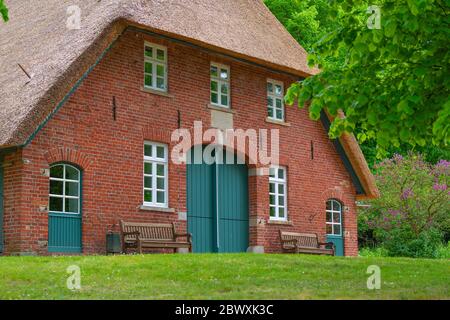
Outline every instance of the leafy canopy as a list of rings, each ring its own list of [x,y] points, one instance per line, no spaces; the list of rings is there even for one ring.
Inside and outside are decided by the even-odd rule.
[[[292,85],[286,96],[286,103],[293,104],[297,99],[299,107],[303,108],[308,101],[310,117],[317,120],[323,108],[334,117],[341,108],[347,117],[336,117],[330,129],[330,137],[335,138],[346,132],[355,132],[356,127],[359,142],[371,140],[376,142],[378,152],[382,153],[392,147],[399,147],[404,144],[423,147],[429,142],[447,149],[450,142],[449,130],[450,120],[449,75],[449,56],[450,38],[448,1],[438,0],[410,0],[406,1],[392,0],[368,1],[315,1],[316,5],[305,1],[297,1],[275,0],[265,0],[267,4],[292,34],[303,33],[297,38],[310,53],[307,61],[311,66],[318,65],[322,72]],[[368,28],[367,21],[372,13],[367,13],[368,6],[377,5],[380,9],[380,29]],[[309,39],[314,32],[325,33],[317,43],[310,45]]]
[[[1,15],[3,20],[6,22],[9,20],[8,14],[8,10],[5,4],[4,5],[4,0],[0,0],[0,15]]]

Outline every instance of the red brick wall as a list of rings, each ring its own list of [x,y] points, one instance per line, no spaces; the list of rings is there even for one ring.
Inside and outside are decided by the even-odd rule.
[[[268,253],[280,251],[278,229],[319,233],[323,239],[325,235],[325,201],[331,197],[339,199],[349,210],[344,214],[345,230],[351,232],[345,240],[345,255],[357,255],[355,191],[350,178],[321,123],[308,120],[308,111],[286,106],[286,121],[292,125],[288,127],[266,123],[266,78],[284,81],[286,89],[295,79],[289,76],[273,73],[265,69],[218,57],[191,47],[127,31],[88,76],[65,105],[57,112],[26,148],[6,158],[12,165],[5,167],[5,243],[7,253],[28,252],[46,254],[48,213],[39,208],[48,204],[49,179],[41,172],[54,162],[63,161],[71,162],[83,168],[83,253],[105,253],[105,233],[111,229],[116,230],[120,219],[159,222],[175,222],[180,230],[186,229],[186,222],[178,220],[178,212],[186,212],[186,168],[182,165],[169,164],[169,207],[175,209],[174,213],[149,212],[138,209],[142,203],[143,141],[147,140],[170,143],[170,132],[178,127],[177,110],[181,111],[182,128],[191,128],[194,120],[202,120],[205,126],[210,125],[209,94],[209,69],[211,60],[231,66],[231,97],[235,128],[272,128],[280,130],[280,142],[281,164],[288,167],[288,195],[289,225],[268,224],[268,176],[254,176],[249,178],[250,216],[251,220],[250,245],[262,245]],[[169,74],[169,97],[143,92],[143,50],[144,40],[168,46]],[[116,96],[117,120],[112,117],[112,97]],[[311,159],[310,146],[312,140],[315,146],[314,160]]]

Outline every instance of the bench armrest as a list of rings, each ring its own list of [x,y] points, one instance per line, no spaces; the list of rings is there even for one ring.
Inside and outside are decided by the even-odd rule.
[[[327,245],[332,247],[333,250],[335,250],[335,246],[333,242],[328,242],[322,243],[320,242],[318,243],[319,247],[322,246],[327,246]]]
[[[179,238],[180,237],[187,237],[189,243],[190,241],[191,243],[192,235],[191,233],[178,233],[174,235],[175,239]]]

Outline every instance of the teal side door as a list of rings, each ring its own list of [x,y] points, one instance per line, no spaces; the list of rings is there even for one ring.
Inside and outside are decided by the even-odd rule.
[[[336,200],[328,200],[326,210],[326,230],[327,234],[326,241],[334,243],[335,249],[335,256],[344,256],[344,250],[343,227],[343,222],[342,207],[341,203]]]
[[[188,230],[193,236],[193,252],[219,252],[223,253],[236,252],[244,252],[248,249],[249,239],[248,196],[248,172],[245,164],[226,164],[226,158],[234,155],[224,155],[224,164],[208,164],[204,162],[200,164],[187,164],[187,196],[188,218]],[[193,159],[193,153],[190,158]]]
[[[48,251],[55,253],[82,253],[82,226],[81,189],[82,185],[81,172],[76,167],[66,164],[56,164],[50,168],[50,184],[49,207],[48,238]]]
[[[2,157],[0,155],[0,253],[2,253],[4,249],[4,231],[3,227],[4,215],[4,200],[3,202],[4,196],[4,178],[3,165],[2,161],[3,161]]]

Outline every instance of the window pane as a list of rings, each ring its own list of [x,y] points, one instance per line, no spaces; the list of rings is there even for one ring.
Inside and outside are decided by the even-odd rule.
[[[327,224],[326,227],[326,233],[329,234],[333,234],[332,231],[332,225],[331,224]]]
[[[163,159],[165,159],[165,148],[161,146],[157,146],[157,157]]]
[[[65,195],[72,196],[78,196],[79,183],[70,182],[66,182],[66,184]]]
[[[165,51],[161,49],[157,49],[157,58],[158,60],[165,61]]]
[[[157,178],[157,189],[160,189],[164,190],[165,188],[165,178]]]
[[[211,81],[211,91],[216,92],[218,92],[218,82],[214,81]]]
[[[331,201],[327,201],[326,206],[326,210],[332,210],[332,206]]]
[[[163,176],[164,178],[165,174],[165,166],[160,164],[157,164],[157,175],[159,176]]]
[[[153,74],[153,64],[150,62],[145,62],[145,73],[149,74]]]
[[[63,210],[63,198],[60,198],[50,197],[49,206],[49,211],[52,212],[62,212]]]
[[[271,205],[275,205],[275,196],[274,195],[270,195],[270,203]]]
[[[340,214],[338,213],[333,213],[333,222],[338,223],[340,223]]]
[[[341,204],[339,202],[335,201],[333,201],[333,210],[338,211],[342,210],[341,209]]]
[[[226,84],[222,84],[221,87],[221,93],[227,95],[228,93],[228,85]]]
[[[268,97],[267,100],[268,107],[269,106],[273,106],[274,105],[273,98],[272,97]]]
[[[79,171],[76,169],[70,166],[66,166],[66,179],[73,180],[79,180]]]
[[[144,187],[146,188],[150,188],[151,190],[152,186],[152,177],[145,177],[144,180]]]
[[[283,119],[282,110],[277,109],[276,114],[276,118],[281,120]]]
[[[217,105],[218,101],[218,94],[216,93],[211,93],[211,101],[212,103],[216,103]]]
[[[152,157],[152,149],[153,149],[151,145],[144,145],[144,155],[150,157]]]
[[[165,203],[165,192],[163,191],[158,191],[157,194],[157,203]]]
[[[153,79],[151,75],[145,75],[145,86],[152,87],[153,85]]]
[[[165,89],[165,79],[163,78],[159,78],[158,76],[157,81],[157,88],[161,89]]]
[[[280,195],[284,195],[284,186],[283,184],[279,184],[278,187],[278,192]]]
[[[285,211],[283,207],[280,207],[279,210],[279,218],[284,218],[285,216]]]
[[[224,95],[221,95],[221,104],[224,106],[228,106],[228,96]]]
[[[270,168],[269,172],[269,176],[272,178],[275,178],[275,168]]]
[[[147,46],[145,48],[145,56],[152,58],[153,56],[153,49],[151,47]]]
[[[278,169],[278,178],[280,179],[284,179],[284,169]]]
[[[282,87],[280,85],[276,85],[275,88],[275,93],[278,95],[282,95]]]
[[[282,108],[282,103],[281,99],[276,99],[276,107],[280,109]]]
[[[326,222],[332,222],[332,214],[330,212],[326,212]]]
[[[336,235],[340,235],[341,233],[341,226],[339,225],[334,225],[334,234]]]
[[[150,190],[145,190],[144,193],[144,201],[147,202],[152,202],[152,191]]]
[[[57,165],[59,166],[55,166],[50,169],[50,177],[55,178],[63,178],[63,173],[64,167],[61,165]]]
[[[269,186],[269,192],[271,193],[275,193],[275,184],[274,183],[270,183]]]
[[[221,69],[220,78],[225,80],[228,79],[228,70],[225,69]]]
[[[78,199],[67,199],[66,197],[65,202],[65,212],[72,213],[78,213]]]
[[[269,82],[268,84],[267,82],[267,90],[269,93],[273,93],[273,84]]]
[[[270,107],[268,109],[268,115],[269,117],[273,117],[274,115],[273,109]]]
[[[215,66],[211,66],[211,76],[216,77],[218,77],[218,68]]]
[[[279,196],[278,199],[278,204],[281,206],[285,205],[284,204],[285,199],[284,196]]]
[[[275,208],[274,207],[270,207],[270,215],[271,217],[275,217]]]
[[[150,163],[145,163],[144,166],[144,173],[147,174],[152,174],[152,164]]]
[[[164,79],[164,69],[165,69],[163,65],[159,64],[156,67],[156,75],[159,77],[163,77]]]
[[[59,195],[63,195],[63,183],[62,181],[58,181],[50,180],[50,194]]]

